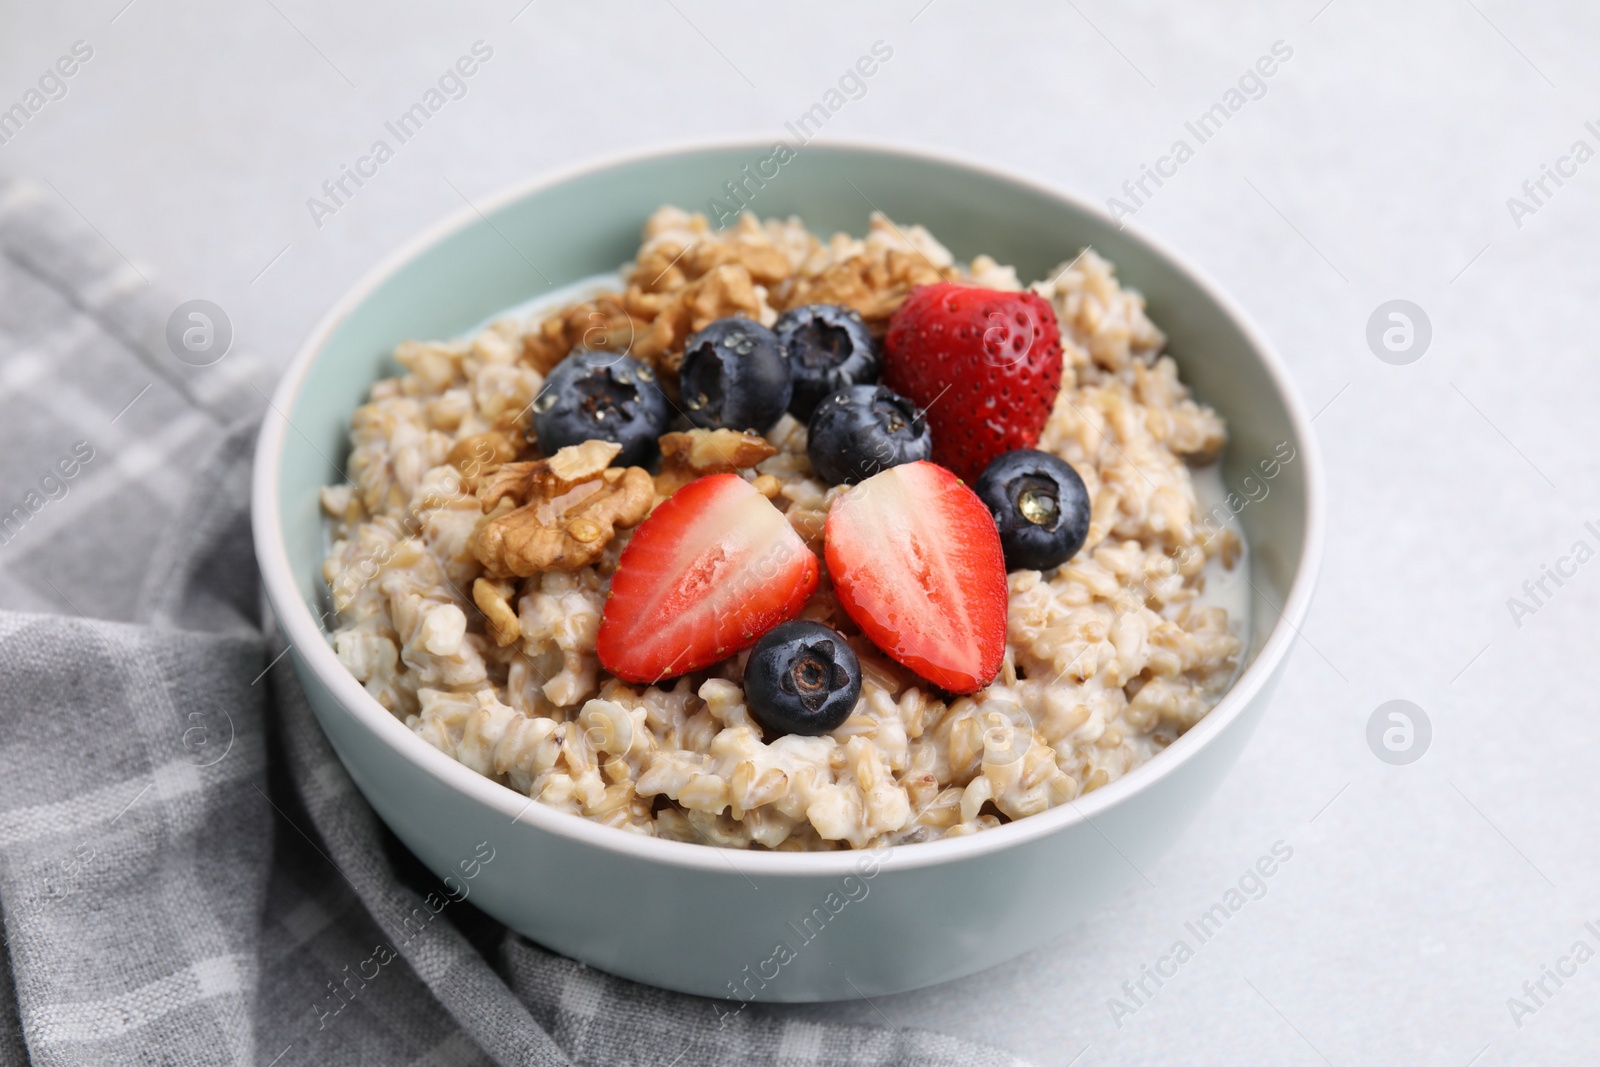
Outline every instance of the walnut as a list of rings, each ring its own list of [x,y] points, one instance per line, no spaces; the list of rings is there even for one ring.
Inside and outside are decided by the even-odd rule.
[[[783,309],[814,303],[840,304],[858,311],[874,333],[880,335],[886,330],[888,319],[906,298],[914,286],[961,279],[960,273],[952,267],[938,267],[919,251],[869,245],[861,253],[834,264],[815,275],[798,276],[778,289],[776,305]]]
[[[533,472],[537,485],[544,487],[552,494],[564,491],[594,478],[605,471],[623,448],[619,443],[601,439],[590,439],[578,445],[569,446],[558,450]]]
[[[722,264],[678,289],[667,293],[648,293],[637,285],[630,285],[624,301],[629,313],[637,319],[649,319],[649,325],[637,338],[631,353],[636,358],[653,363],[665,371],[675,373],[681,361],[683,345],[688,336],[720,318],[741,314],[769,325],[775,317],[764,299],[764,291],[758,291],[748,269],[739,264]]]
[[[769,325],[776,318],[755,278],[771,277],[777,264],[764,257],[750,257],[756,271],[738,261],[713,263],[703,275],[686,282],[677,265],[668,273],[680,283],[673,287],[652,290],[634,281],[625,295],[604,294],[546,319],[523,339],[523,359],[542,374],[547,374],[575,349],[599,349],[622,352],[675,373],[686,337],[717,319],[740,313]],[[789,263],[781,250],[770,248],[771,253]],[[731,256],[726,251],[712,256]]]
[[[646,242],[626,280],[631,288],[636,287],[643,293],[669,293],[723,265],[734,264],[744,267],[756,284],[771,286],[792,275],[795,266],[788,252],[779,246],[753,213],[742,211],[735,226],[713,233],[705,216],[658,212],[646,226]]]
[[[635,319],[624,306],[623,299],[619,294],[602,294],[546,318],[523,338],[523,358],[541,374],[547,374],[576,348],[628,352],[639,334],[647,328],[647,322]]]
[[[521,638],[520,622],[517,614],[511,607],[509,601],[515,589],[512,582],[501,580],[493,580],[480,577],[475,580],[472,591],[474,601],[486,617],[487,630],[498,646],[503,647],[512,644]]]
[[[602,294],[547,317],[523,338],[523,359],[542,374],[547,374],[576,348],[621,351],[653,364],[670,376],[676,372],[685,338],[716,319],[740,313],[770,326],[777,316],[765,299],[766,288],[784,281],[794,273],[793,259],[753,215],[743,214],[737,226],[720,233],[712,232],[704,216],[665,210],[654,214],[646,228],[646,241],[635,264],[626,272],[626,294]]]
[[[561,449],[548,459],[504,464],[484,471],[476,481],[476,494],[485,512],[492,511],[504,497],[512,497],[517,507],[529,503],[536,497],[552,499],[580,484],[598,477],[621,451],[621,446],[613,442],[592,439],[581,444]]]
[[[690,280],[682,261],[685,251],[694,245],[668,239],[650,243],[641,249],[637,262],[626,278],[630,290],[635,288],[642,293],[664,293],[680,288]]]
[[[655,479],[656,494],[664,498],[695,479],[710,474],[731,472],[752,467],[775,454],[778,450],[764,438],[756,434],[726,429],[695,429],[690,431],[669,433],[659,437],[662,459],[661,473]]]
[[[530,475],[533,469],[544,461],[526,461],[506,464],[483,471],[476,480],[475,493],[485,513],[492,513],[504,498],[511,497],[504,502],[512,508],[521,506],[520,498],[526,495]]]
[[[740,233],[731,239],[719,242],[703,242],[690,248],[683,256],[691,276],[700,276],[723,264],[734,264],[744,267],[756,285],[772,286],[793,274],[793,266],[787,254],[771,242],[758,228],[754,233]]]
[[[593,440],[564,448],[545,460],[507,464],[483,474],[478,481],[477,497],[488,517],[473,535],[470,547],[490,578],[526,577],[548,570],[572,571],[597,562],[618,527],[630,527],[643,520],[655,501],[654,482],[646,470],[635,467],[623,469],[608,466],[621,450],[616,443]],[[498,510],[508,503],[516,506],[506,511]]]

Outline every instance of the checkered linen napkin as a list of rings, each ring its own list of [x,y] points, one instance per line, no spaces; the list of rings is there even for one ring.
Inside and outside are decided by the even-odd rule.
[[[445,908],[419,932],[402,926],[440,886],[379,823],[333,755],[293,678],[262,631],[247,516],[250,451],[269,376],[243,352],[202,368],[177,361],[166,348],[166,318],[175,305],[83,222],[33,187],[0,179],[0,606],[0,667],[0,961],[0,1064],[407,1064],[766,1064],[998,1065],[1018,1062],[1005,1054],[927,1032],[818,1024],[755,1005],[721,1028],[719,1004],[615,979],[532,945],[462,902]]]

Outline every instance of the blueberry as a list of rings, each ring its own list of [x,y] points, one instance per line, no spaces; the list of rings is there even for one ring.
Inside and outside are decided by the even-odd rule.
[[[679,373],[682,399],[689,420],[700,428],[768,431],[785,412],[791,399],[792,385],[788,363],[773,331],[744,316],[718,319],[688,339]]]
[[[861,690],[861,669],[855,652],[838,632],[821,623],[800,619],[778,625],[763,636],[750,653],[744,672],[744,689],[751,714],[767,732],[816,736],[830,732],[846,720],[855,706]]]
[[[789,362],[794,383],[793,394],[788,410],[799,419],[807,420],[821,401],[841,388],[877,381],[880,369],[880,361],[871,334],[857,311],[832,304],[811,304],[790,309],[777,319],[775,333]]]
[[[808,435],[808,455],[817,474],[830,484],[853,484],[892,466],[931,458],[932,440],[922,409],[882,385],[852,385],[832,394],[819,404],[810,421]]]
[[[652,367],[628,356],[610,352],[581,350],[572,353],[554,368],[534,402],[532,419],[535,441],[547,456],[558,449],[597,438],[622,444],[623,450],[614,462],[623,466],[647,465],[657,451],[659,436],[667,431],[671,415],[670,404],[660,389]]]
[[[1082,548],[1090,525],[1091,505],[1084,483],[1072,466],[1051,453],[1028,449],[1006,452],[991,461],[973,488],[995,517],[1008,570],[1030,569],[1047,571],[1068,561]]]

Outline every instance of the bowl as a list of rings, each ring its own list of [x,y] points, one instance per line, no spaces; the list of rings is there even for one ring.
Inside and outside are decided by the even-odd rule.
[[[1228,487],[1262,485],[1255,466],[1285,443],[1295,451],[1260,497],[1252,489],[1237,518],[1251,547],[1252,620],[1242,672],[1221,702],[1173,745],[1127,775],[1066,805],[966,837],[860,852],[750,852],[644,837],[553,810],[470,770],[411,733],[340,666],[321,622],[323,535],[318,489],[339,481],[349,418],[375,380],[394,370],[388,354],[401,340],[451,338],[553,286],[614,269],[636,252],[642,223],[663,202],[699,209],[774,152],[770,142],[735,142],[635,155],[548,178],[483,199],[400,249],[355,286],[317,326],[284,375],[260,433],[253,485],[253,528],[265,590],[311,708],[355,783],[393,833],[436,875],[457,877],[485,843],[495,851],[471,884],[474,905],[541,945],[610,973],[669,989],[740,1000],[811,1001],[895,993],[954,979],[1007,960],[1063,934],[1128,885],[1180,833],[1233,765],[1260,718],[1310,603],[1321,546],[1321,475],[1313,432],[1271,347],[1228,298],[1181,259],[1079,199],[980,165],[918,152],[844,143],[807,142],[762,186],[745,185],[751,209],[764,216],[799,215],[814,232],[864,232],[870,210],[927,227],[962,261],[984,252],[1035,279],[1089,244],[1114,263],[1123,282],[1143,292],[1187,383],[1229,421],[1230,441],[1220,463]]]

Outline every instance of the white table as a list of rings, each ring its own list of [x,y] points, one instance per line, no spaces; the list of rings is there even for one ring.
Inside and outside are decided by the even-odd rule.
[[[939,0],[805,10],[753,19],[739,6],[694,0],[629,5],[626,18],[547,0],[430,4],[416,0],[345,10],[298,0],[100,0],[9,9],[0,18],[0,107],[9,106],[79,39],[94,55],[0,152],[0,169],[46,179],[123,254],[184,293],[223,305],[245,344],[281,364],[328,303],[382,254],[468,197],[619,150],[704,136],[777,134],[879,39],[894,56],[829,124],[827,134],[949,148],[1104,200],[1184,136],[1197,150],[1137,212],[1137,223],[1185,252],[1239,298],[1284,353],[1325,445],[1331,479],[1330,537],[1321,593],[1270,714],[1233,776],[1176,849],[1115,905],[1069,936],[1008,966],[944,987],[878,1001],[792,1009],[802,1014],[926,1026],[1001,1044],[1045,1064],[1084,1064],[1592,1064],[1600,1030],[1600,962],[1588,962],[1538,1005],[1522,989],[1600,925],[1594,611],[1600,600],[1600,562],[1583,565],[1531,615],[1513,621],[1507,601],[1600,523],[1594,402],[1600,367],[1586,344],[1600,269],[1600,162],[1588,162],[1514,220],[1506,201],[1592,131],[1600,9],[1584,4],[1462,0],[1400,5],[1348,0],[1241,5],[1005,5]],[[450,105],[318,229],[305,203],[479,38],[494,54]],[[1108,1005],[1206,909],[1279,839],[1294,850],[1267,888],[1117,1028]],[[1380,362],[1364,339],[1369,314],[1394,297],[1416,301],[1433,323],[1432,347],[1410,366]],[[1386,766],[1364,741],[1368,715],[1393,697],[1424,707],[1435,735],[1420,763]],[[1280,39],[1294,54],[1204,145],[1184,130]],[[1513,1020],[1509,996],[1537,1009]]]

